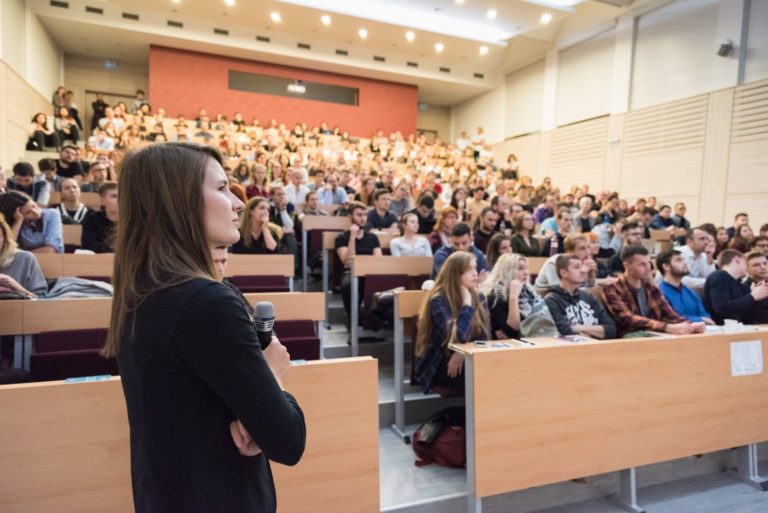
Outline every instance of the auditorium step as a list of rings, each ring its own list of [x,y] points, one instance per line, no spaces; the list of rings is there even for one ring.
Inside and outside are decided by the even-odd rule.
[[[59,158],[59,153],[53,149],[49,149],[52,151],[26,151],[21,161],[28,162],[34,165],[36,165],[39,160],[46,158],[55,160]]]

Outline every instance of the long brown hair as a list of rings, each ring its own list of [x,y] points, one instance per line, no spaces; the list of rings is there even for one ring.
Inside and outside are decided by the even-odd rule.
[[[431,300],[436,297],[443,296],[449,305],[454,323],[463,303],[461,288],[461,276],[468,271],[472,262],[476,260],[474,255],[468,252],[458,251],[451,254],[440,269],[434,285],[428,295],[419,315],[418,324],[418,332],[416,344],[416,355],[421,357],[425,355],[430,345],[432,320],[430,309]],[[481,331],[488,337],[490,324],[488,312],[482,304],[477,290],[470,290],[474,312],[471,321],[471,333],[477,333]],[[441,343],[446,347],[452,336]]]
[[[256,196],[250,199],[246,204],[241,215],[240,229],[241,239],[244,246],[248,248],[252,247],[254,238],[252,232],[253,223],[252,218],[252,212],[259,204],[264,203],[270,204],[266,198]],[[273,223],[268,221],[268,226],[273,236],[278,243],[283,237],[283,231],[281,227]]]
[[[117,355],[128,317],[153,293],[200,277],[214,279],[215,273],[205,230],[205,209],[203,186],[209,158],[222,165],[221,155],[215,148],[189,143],[165,143],[151,145],[128,154],[121,163],[119,204],[120,220],[117,230],[113,275],[114,295],[110,328],[102,354],[107,357]]]

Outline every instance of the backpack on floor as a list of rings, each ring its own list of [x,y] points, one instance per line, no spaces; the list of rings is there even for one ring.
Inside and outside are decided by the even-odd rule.
[[[466,464],[466,446],[465,411],[463,407],[453,407],[444,409],[434,415],[416,430],[412,439],[412,445],[418,459],[414,462],[416,466],[424,466],[434,463],[440,466],[452,468],[463,468]]]

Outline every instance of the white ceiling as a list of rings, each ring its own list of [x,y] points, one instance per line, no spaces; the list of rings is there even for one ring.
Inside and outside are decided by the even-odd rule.
[[[230,8],[221,0],[122,0],[69,0],[69,9],[52,7],[48,0],[28,0],[28,5],[39,18],[65,53],[136,63],[147,63],[150,43],[243,58],[415,84],[419,86],[419,100],[436,105],[453,105],[491,89],[503,79],[503,74],[541,59],[565,23],[585,12],[581,24],[602,23],[605,17],[618,16],[622,10],[589,1],[574,8],[552,6],[573,3],[573,0],[466,0],[462,6],[451,0],[240,0]],[[552,22],[544,27],[538,19],[546,12],[553,16]],[[491,22],[485,17],[488,9],[496,9],[499,15]],[[279,12],[283,21],[275,25],[270,19],[271,12]],[[168,20],[183,22],[184,29],[168,27]],[[123,13],[140,15],[140,22],[125,19]],[[330,15],[331,26],[323,26],[320,15]],[[361,27],[368,31],[368,38],[362,41],[357,33]],[[86,13],[86,7],[101,8],[104,14]],[[213,29],[228,29],[229,36],[214,35]],[[404,36],[409,29],[417,36],[409,43]],[[311,44],[311,51],[297,49],[297,43]],[[439,55],[435,50],[435,43],[442,43],[446,49]],[[270,37],[270,43],[256,42],[256,36]],[[488,55],[480,56],[480,46],[488,46]],[[346,50],[349,56],[338,56],[335,50]],[[385,57],[386,63],[374,61],[373,56]],[[418,63],[418,68],[407,67],[409,61]],[[450,68],[450,73],[441,72],[439,68]]]

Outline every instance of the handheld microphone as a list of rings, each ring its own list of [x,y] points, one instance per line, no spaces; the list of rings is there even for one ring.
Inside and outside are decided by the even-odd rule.
[[[266,349],[270,343],[273,335],[273,329],[275,318],[275,312],[273,304],[267,301],[257,302],[254,310],[255,328],[257,332],[259,341],[262,349]]]

